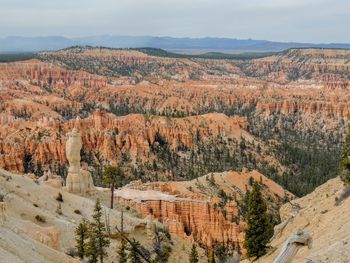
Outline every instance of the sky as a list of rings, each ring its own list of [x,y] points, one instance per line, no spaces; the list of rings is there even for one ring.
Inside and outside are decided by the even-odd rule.
[[[188,37],[223,37],[245,39],[249,38],[288,42],[286,41],[317,43],[350,43],[350,0],[0,0],[0,37],[13,36],[56,36],[77,37],[98,35],[159,36]]]

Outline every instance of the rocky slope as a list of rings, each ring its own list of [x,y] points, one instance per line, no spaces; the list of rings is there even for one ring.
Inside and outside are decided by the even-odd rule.
[[[0,262],[21,263],[26,262],[45,263],[49,262],[58,263],[77,263],[81,260],[67,255],[75,246],[74,233],[75,228],[82,218],[91,219],[96,198],[100,198],[109,220],[112,235],[111,244],[107,251],[109,256],[104,261],[108,263],[117,261],[116,249],[120,244],[120,239],[113,227],[120,224],[121,207],[124,209],[124,230],[130,238],[135,238],[147,249],[152,250],[152,236],[149,224],[158,223],[140,218],[135,211],[129,210],[117,203],[114,210],[108,209],[109,193],[101,190],[84,197],[71,194],[62,189],[55,188],[45,183],[39,184],[26,175],[14,174],[0,169],[0,194],[5,194],[5,202],[0,202]],[[171,254],[169,262],[174,263],[181,261],[185,262],[188,258],[191,243],[172,235]],[[61,212],[58,212],[58,202],[56,198],[59,192],[62,193],[63,199],[61,206]],[[199,255],[204,259],[204,251],[199,248]],[[46,220],[41,222],[36,219],[37,215]],[[5,210],[1,210],[4,204]]]
[[[170,232],[185,239],[194,240],[205,247],[216,248],[223,246],[238,251],[243,251],[244,231],[244,201],[245,193],[249,187],[249,181],[251,177],[255,180],[261,182],[263,186],[263,192],[269,202],[271,212],[276,212],[280,204],[287,198],[294,198],[291,194],[275,183],[256,171],[249,172],[245,170],[241,172],[227,172],[210,174],[206,176],[198,178],[192,181],[178,182],[159,182],[143,184],[139,182],[135,182],[120,189],[115,194],[119,201],[136,209],[141,213],[143,217],[151,216],[168,226]]]
[[[343,191],[343,185],[339,178],[335,178],[330,180],[326,183],[317,188],[314,192],[302,198],[293,200],[292,203],[299,206],[300,210],[277,237],[271,242],[272,250],[268,255],[256,261],[260,263],[271,262],[276,258],[288,236],[296,233],[300,229],[309,232],[312,236],[313,240],[311,250],[306,246],[301,248],[294,259],[293,263],[314,262],[326,263],[327,262],[343,263],[348,261],[350,257],[350,229],[349,216],[350,198],[341,198]],[[280,209],[282,221],[288,219],[292,213],[291,204],[286,204]],[[337,199],[340,204],[337,205]]]

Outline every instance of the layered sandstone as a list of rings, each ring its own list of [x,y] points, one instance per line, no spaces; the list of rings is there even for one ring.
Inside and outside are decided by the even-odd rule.
[[[344,127],[344,120],[350,111],[350,91],[345,87],[328,88],[335,80],[348,78],[347,71],[338,70],[334,73],[320,71],[309,78],[281,82],[276,78],[268,78],[264,75],[251,77],[246,74],[245,66],[251,72],[250,66],[263,63],[280,64],[278,68],[266,67],[271,71],[285,76],[287,68],[299,66],[298,58],[304,57],[308,58],[305,63],[346,67],[347,52],[327,52],[323,55],[321,51],[306,50],[278,55],[258,60],[242,61],[161,58],[149,56],[140,52],[123,50],[115,51],[100,49],[69,50],[44,54],[42,58],[45,62],[34,60],[0,65],[0,79],[1,83],[0,96],[0,165],[6,169],[24,172],[25,161],[43,164],[55,163],[66,166],[65,147],[65,134],[74,127],[83,130],[82,139],[85,151],[97,150],[107,162],[118,159],[124,154],[130,154],[132,159],[153,161],[155,158],[151,148],[158,139],[162,139],[176,152],[191,148],[196,137],[206,138],[208,143],[215,141],[215,137],[219,135],[226,138],[238,138],[247,136],[248,122],[243,118],[234,117],[230,118],[215,114],[181,119],[152,117],[156,114],[178,117],[203,114],[209,112],[224,112],[230,114],[245,114],[249,111],[257,122],[255,130],[266,120],[277,118],[292,118],[294,122],[292,128],[301,132],[312,130],[339,141]],[[202,78],[169,79],[165,76],[151,73],[160,69],[172,76],[177,75],[170,70],[174,63],[184,76],[191,71],[201,72]],[[99,71],[87,73],[84,64],[90,65],[91,61],[96,61],[105,69],[119,74],[111,76]],[[120,69],[107,67],[113,60],[129,67],[131,75],[119,76]],[[133,114],[126,117],[117,117],[96,112],[97,109],[121,115],[133,113],[142,113],[146,115]],[[139,66],[143,71],[143,77],[136,82],[134,74]],[[81,66],[79,70],[71,70],[70,63],[77,62]],[[83,117],[82,122],[71,121],[77,116]],[[317,59],[323,57],[324,62]]]
[[[94,186],[92,177],[90,172],[82,169],[80,163],[81,158],[80,154],[81,154],[82,143],[80,135],[75,128],[68,135],[68,139],[66,143],[66,156],[68,160],[69,164],[68,174],[66,180],[66,185],[65,189],[69,192],[75,193],[84,194],[94,191]]]
[[[24,159],[30,159],[29,155],[33,155],[33,159],[44,164],[55,162],[62,164],[68,163],[64,153],[65,134],[76,125],[84,130],[82,137],[83,143],[87,150],[96,149],[109,161],[120,157],[122,153],[130,153],[132,157],[145,159],[150,157],[150,148],[160,134],[173,149],[185,149],[193,145],[193,136],[197,133],[205,138],[223,134],[237,138],[241,129],[247,130],[247,120],[234,120],[241,126],[238,130],[232,126],[232,120],[215,115],[211,117],[193,117],[186,119],[163,118],[157,123],[151,115],[164,115],[174,117],[201,115],[211,112],[222,112],[230,115],[235,114],[249,115],[257,122],[255,130],[266,120],[277,118],[290,118],[294,121],[292,129],[306,133],[313,130],[325,137],[334,137],[339,143],[344,127],[344,121],[350,110],[350,91],[347,83],[349,79],[348,68],[349,52],[340,50],[295,50],[256,60],[238,61],[232,60],[181,59],[153,57],[137,51],[84,48],[74,48],[56,52],[43,53],[38,60],[0,64],[0,166],[15,171],[24,171]],[[100,117],[95,113],[98,109],[119,115],[134,114],[127,117]],[[291,79],[287,76],[296,70],[299,78]],[[78,116],[85,120],[78,123],[70,121]],[[217,123],[209,124],[210,119],[218,118]],[[310,72],[307,77],[303,72]],[[94,127],[89,131],[84,129]]]
[[[82,144],[86,151],[96,150],[107,159],[112,160],[118,158],[122,152],[128,152],[135,157],[145,158],[151,154],[151,146],[160,138],[166,142],[174,150],[181,148],[192,148],[196,135],[209,141],[213,140],[219,135],[239,140],[241,136],[248,136],[247,130],[248,126],[247,118],[235,116],[229,117],[223,114],[209,114],[184,118],[170,118],[143,115],[137,114],[120,117],[98,111],[94,113],[88,119],[74,120],[63,123],[56,121],[48,122],[44,120],[36,123],[12,120],[2,129],[4,138],[0,143],[0,163],[3,168],[11,170],[23,171],[23,164],[26,154],[30,153],[35,160],[39,161],[43,164],[47,164],[53,161],[64,164],[67,162],[64,144],[66,140],[65,135],[71,128],[76,128],[81,132]],[[27,127],[21,129],[27,123]]]
[[[240,173],[234,172],[217,173],[191,181],[181,182],[160,182],[141,184],[136,182],[121,189],[115,193],[116,197],[122,202],[136,209],[141,213],[143,217],[151,216],[168,226],[170,233],[175,234],[186,239],[192,239],[205,246],[212,248],[219,244],[223,244],[227,246],[232,246],[236,249],[242,249],[244,237],[244,222],[241,217],[240,212],[240,205],[244,196],[245,192],[249,187],[249,178],[252,177],[257,181],[261,181],[264,186],[264,193],[278,204],[286,196],[293,196],[275,183],[256,171],[249,172],[245,170]],[[221,188],[227,195],[233,198],[223,206],[220,206],[220,197],[217,195]],[[215,180],[211,183],[207,180]]]
[[[107,77],[88,73],[81,70],[70,70],[59,67],[62,63],[54,63],[58,61],[65,61],[68,56],[70,61],[89,60],[108,65],[111,59],[125,63],[120,57],[129,56],[132,64],[139,65],[138,57],[147,58],[148,63],[155,64],[170,60],[174,63],[182,64],[175,59],[162,58],[147,56],[141,52],[125,51],[86,50],[77,53],[72,51],[66,51],[44,54],[50,57],[53,64],[41,62],[35,60],[18,63],[9,63],[0,65],[0,78],[3,88],[0,95],[4,103],[0,106],[0,110],[9,114],[39,120],[41,115],[47,115],[54,118],[65,117],[72,118],[91,107],[93,110],[100,107],[113,111],[113,107],[128,112],[154,112],[162,114],[178,115],[199,114],[209,111],[220,111],[258,104],[258,109],[280,109],[287,114],[296,111],[308,113],[321,113],[325,116],[329,114],[342,117],[349,113],[349,85],[345,83],[349,78],[347,68],[348,52],[335,51],[328,56],[320,51],[314,54],[314,50],[290,51],[293,55],[291,60],[289,53],[252,61],[245,62],[246,69],[235,68],[230,71],[230,76],[222,75],[224,68],[208,75],[216,77],[213,81],[210,77],[200,80],[187,79],[182,82],[176,79],[170,80],[158,74],[156,82],[151,72],[145,72],[145,79],[135,84],[132,76],[118,77]],[[297,81],[288,80],[281,83],[273,76],[266,81],[264,75],[251,77],[246,76],[246,72],[256,72],[256,68],[265,63],[270,63],[272,68],[267,67],[269,73],[287,75],[291,62],[298,70],[308,64],[323,66],[337,65],[332,74],[321,72],[309,78],[302,78]],[[204,72],[208,66],[223,64],[223,68],[244,62],[231,61],[186,60],[189,64],[183,64],[183,68],[189,68],[194,64]],[[297,60],[304,56],[307,58],[304,64]],[[307,67],[304,72],[315,72]],[[343,79],[340,84],[336,84],[339,78]],[[118,74],[118,68],[114,69]],[[136,69],[130,69],[132,73]]]

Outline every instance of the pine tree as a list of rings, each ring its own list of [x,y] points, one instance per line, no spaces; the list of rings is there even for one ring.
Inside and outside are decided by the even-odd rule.
[[[192,263],[197,263],[199,262],[198,253],[196,247],[197,246],[193,243],[191,251],[189,258],[189,262]]]
[[[127,247],[127,243],[126,239],[122,236],[121,244],[120,245],[118,249],[118,257],[119,263],[127,263],[128,256],[126,252]],[[122,208],[121,215],[121,233],[123,236],[124,232],[124,213]]]
[[[136,248],[140,245],[138,241],[134,240],[133,241],[133,246],[130,246],[130,252],[128,256],[128,259],[129,257],[131,263],[142,263],[142,260]]]
[[[127,241],[123,238],[122,237],[121,243],[118,249],[118,257],[119,263],[127,263],[128,256],[126,252],[127,246]]]
[[[168,231],[167,230],[165,231],[156,227],[155,226],[154,231],[153,250],[155,254],[155,258],[156,262],[163,263],[168,262],[172,248],[171,249],[171,244],[170,235]]]
[[[216,263],[215,258],[214,252],[212,251],[208,251],[207,257],[208,261],[208,263]]]
[[[262,195],[260,190],[260,186],[258,182],[254,182],[252,189],[247,199],[247,227],[245,231],[245,240],[244,245],[247,250],[248,257],[252,257],[254,256],[259,257],[265,254],[267,246],[266,246],[273,234],[273,226],[271,222],[271,219],[267,212],[267,206],[265,201]]]
[[[97,263],[98,261],[99,254],[98,243],[98,239],[96,233],[96,232],[92,229],[91,224],[88,229],[88,241],[86,247],[85,253],[88,258],[88,263]]]
[[[90,238],[96,239],[98,251],[98,255],[100,259],[100,262],[103,263],[103,259],[106,254],[106,250],[105,252],[106,247],[108,247],[110,243],[109,239],[106,236],[106,229],[105,225],[102,220],[103,210],[99,199],[97,199],[94,210],[93,216],[93,220],[91,224],[91,236]]]
[[[345,184],[350,185],[350,117],[349,115],[349,120],[347,132],[345,139],[345,141],[342,152],[341,156],[340,165],[340,175],[341,179]]]
[[[215,255],[220,263],[226,262],[227,259],[229,255],[228,254],[228,249],[224,247],[226,246],[220,245],[215,247]]]
[[[78,256],[82,259],[83,259],[86,253],[85,249],[86,247],[86,241],[88,237],[88,230],[89,222],[84,218],[79,224],[76,229],[75,231],[76,239],[75,237],[76,243],[76,247]]]
[[[118,166],[107,166],[104,170],[104,179],[103,177],[104,183],[105,183],[110,185],[111,193],[111,195],[110,208],[113,209],[114,193],[115,187],[121,187],[125,176],[123,170]]]

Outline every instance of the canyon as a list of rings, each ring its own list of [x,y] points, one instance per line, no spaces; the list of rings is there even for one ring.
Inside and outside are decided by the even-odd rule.
[[[139,133],[124,131],[132,121],[124,127],[120,124],[109,125],[101,132],[96,123],[91,124],[96,130],[84,138],[84,160],[91,167],[114,160],[121,161],[136,180],[150,173],[148,180],[154,178],[178,178],[189,179],[211,172],[221,172],[231,169],[239,171],[244,167],[259,170],[299,195],[310,192],[318,185],[335,176],[335,169],[347,116],[350,112],[349,69],[349,50],[307,49],[292,49],[270,56],[251,60],[180,58],[163,57],[147,54],[147,50],[94,48],[90,47],[74,47],[55,52],[41,52],[35,59],[0,64],[0,76],[1,166],[13,171],[42,173],[42,166],[47,166],[56,173],[65,176],[65,160],[62,147],[68,127],[72,127],[73,120],[79,116],[83,125],[95,118],[98,111],[110,118],[132,119],[145,130]],[[170,132],[149,123],[149,119],[163,117],[170,127],[172,122],[195,122],[194,127],[201,125],[195,117],[223,113],[229,118],[241,118],[240,125],[237,129],[218,133],[196,135],[196,128],[186,134],[180,129],[187,129],[186,124]],[[298,163],[294,167],[290,163],[295,157],[291,153],[296,151],[311,160],[315,168],[324,158],[335,164],[313,173],[315,184],[309,185],[301,171],[304,164]],[[246,153],[239,152],[240,129],[244,137],[254,138],[255,147],[250,144]],[[294,175],[301,183],[293,189],[282,179],[283,174]],[[175,169],[175,163],[192,163],[191,172],[182,167]],[[25,130],[23,138],[12,133],[17,129]],[[153,161],[160,163],[160,170],[152,169]],[[266,151],[257,153],[257,144]],[[271,158],[275,160],[268,166],[265,161]],[[160,160],[166,156],[168,165]],[[309,148],[313,149],[312,157],[307,156],[310,152]],[[109,119],[99,125],[108,125]],[[19,149],[18,142],[26,146]],[[228,122],[221,118],[223,126]],[[227,156],[224,165],[220,161]],[[321,177],[315,173],[325,173]],[[95,156],[98,151],[102,156]],[[218,152],[212,157],[211,152]]]
[[[234,250],[243,251],[244,231],[245,224],[242,209],[246,192],[250,187],[249,180],[253,179],[262,183],[264,195],[270,200],[269,204],[276,214],[278,208],[286,198],[291,199],[295,197],[293,195],[274,182],[258,172],[244,170],[241,172],[236,172],[230,171],[222,173],[215,173],[204,176],[191,181],[179,182],[159,182],[142,184],[140,181],[136,181],[118,190],[115,195],[119,201],[134,208],[140,212],[144,218],[150,216],[158,220],[164,224],[169,228],[169,232],[185,239],[194,240],[203,246],[214,249],[220,246],[229,247]]]
[[[128,208],[127,215],[142,231],[129,230],[141,237],[149,219],[163,223],[172,235],[188,245],[194,241],[200,245],[202,255],[206,248],[214,249],[223,246],[244,254],[244,199],[252,178],[261,183],[264,197],[268,200],[268,207],[276,224],[283,220],[283,203],[296,200],[302,204],[315,196],[318,192],[300,199],[295,196],[304,196],[337,175],[339,154],[350,109],[350,50],[293,49],[256,59],[227,59],[177,58],[149,55],[147,50],[75,47],[53,52],[41,52],[34,59],[0,64],[0,168],[16,173],[25,174],[24,178],[37,178],[49,172],[66,179],[68,164],[65,145],[70,131],[75,128],[81,135],[82,145],[81,155],[82,167],[91,173],[94,182],[101,190],[91,196],[108,199],[106,185],[103,181],[103,166],[118,163],[126,174],[125,186],[114,192],[119,205]],[[48,246],[61,251],[69,247],[61,245],[51,229],[40,229]],[[40,239],[26,229],[31,223],[21,222],[28,219],[17,211],[9,213],[25,233],[25,239]],[[33,190],[36,186],[31,180],[13,176],[20,188]],[[87,210],[91,212],[90,198],[73,201],[73,195],[67,194],[69,202],[75,206],[88,201]],[[47,227],[55,225],[63,231],[58,219],[45,209],[51,219]],[[284,235],[272,245],[279,248],[288,236]],[[30,196],[26,198],[26,212],[33,201]],[[334,180],[328,182],[334,190],[340,182]],[[47,195],[51,188],[46,185],[40,194]],[[120,211],[111,210],[114,222]],[[16,186],[4,182],[9,192]],[[334,211],[327,196],[329,211]],[[294,227],[285,232],[290,234],[297,229]],[[75,220],[79,217],[69,213],[69,217]],[[22,197],[30,190],[23,190]],[[282,205],[281,218],[278,211]]]

